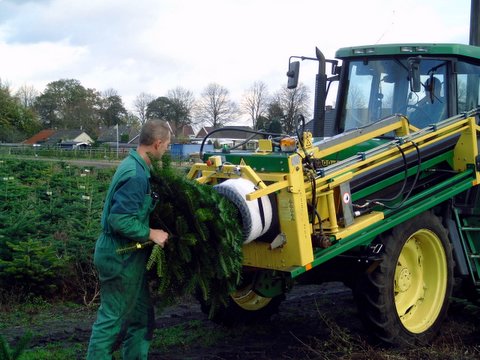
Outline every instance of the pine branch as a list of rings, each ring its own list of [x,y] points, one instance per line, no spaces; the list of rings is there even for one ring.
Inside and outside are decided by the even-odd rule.
[[[1,334],[0,336],[0,360],[11,360],[11,350],[7,342]]]
[[[138,242],[134,243],[126,247],[118,249],[116,251],[117,254],[123,254],[134,251],[140,250],[153,245],[154,243],[151,241],[147,241],[142,243]]]
[[[15,360],[19,359],[23,352],[26,350],[27,346],[31,339],[33,335],[29,330],[20,338],[17,344],[12,351],[8,343],[4,338],[4,337],[0,335],[0,360]]]
[[[14,349],[11,359],[14,360],[19,359],[21,355],[26,349],[28,345],[28,344],[32,338],[33,334],[29,331],[22,336],[17,344]]]
[[[162,260],[153,246],[147,269],[156,269],[157,273],[153,275],[155,291],[160,294],[164,303],[186,294],[201,293],[204,298],[214,304],[223,304],[229,293],[234,290],[239,282],[242,264],[242,245],[243,239],[238,212],[231,202],[220,195],[209,185],[203,185],[175,173],[168,167],[161,167],[154,161],[152,173],[152,188],[159,196],[159,202],[151,217],[151,227],[171,230],[169,241],[162,253]]]

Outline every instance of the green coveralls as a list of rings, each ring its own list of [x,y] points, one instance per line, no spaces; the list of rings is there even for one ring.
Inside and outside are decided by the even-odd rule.
[[[144,242],[149,238],[149,216],[154,206],[149,186],[150,172],[148,165],[135,150],[131,150],[128,157],[123,160],[116,171],[106,197],[102,218],[102,233],[96,242],[94,262],[99,274],[101,303],[93,328],[87,355],[87,360],[96,360],[111,359],[114,348],[123,343],[123,360],[146,359],[154,326],[154,316],[146,279],[146,263],[149,253],[144,249],[131,251],[124,254],[117,254],[116,250],[129,245],[134,241]]]

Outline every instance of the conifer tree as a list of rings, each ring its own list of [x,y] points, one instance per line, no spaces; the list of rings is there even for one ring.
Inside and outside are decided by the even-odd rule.
[[[164,304],[171,302],[178,296],[196,293],[212,304],[212,310],[225,301],[228,294],[234,291],[239,282],[242,264],[242,251],[241,247],[243,239],[238,211],[229,200],[219,194],[210,186],[201,184],[175,172],[169,165],[168,157],[163,157],[163,167],[155,162],[152,174],[152,191],[158,195],[158,202],[151,216],[151,227],[165,229],[169,234],[168,245],[164,249],[154,244],[147,266],[155,275],[155,287]]]

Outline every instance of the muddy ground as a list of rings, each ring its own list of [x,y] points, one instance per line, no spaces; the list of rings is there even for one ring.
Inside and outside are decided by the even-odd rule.
[[[339,283],[330,283],[316,286],[296,286],[280,307],[280,311],[267,322],[254,326],[242,326],[232,329],[227,329],[213,323],[206,318],[195,301],[188,299],[157,314],[157,329],[170,329],[181,326],[185,332],[185,341],[177,341],[176,345],[158,345],[160,339],[156,339],[152,346],[150,359],[209,359],[213,360],[228,359],[256,360],[269,359],[464,359],[480,359],[480,317],[477,307],[454,298],[449,314],[435,343],[431,346],[414,349],[388,349],[368,342],[368,336],[359,320],[351,291]],[[95,317],[95,312],[85,310],[62,308],[56,316],[48,317],[39,321],[33,317],[41,314],[32,314],[32,323],[30,327],[36,334],[29,347],[41,347],[53,342],[60,343],[67,347],[81,343],[87,345],[90,333],[90,329]],[[24,331],[24,326],[12,326],[0,329],[0,333],[14,344]],[[192,340],[187,339],[189,331],[196,333]],[[78,359],[84,358],[84,353],[78,353]]]

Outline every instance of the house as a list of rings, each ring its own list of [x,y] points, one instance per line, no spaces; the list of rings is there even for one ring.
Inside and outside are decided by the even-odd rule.
[[[116,146],[118,140],[119,144],[122,147],[133,147],[138,145],[138,139],[140,131],[140,126],[128,125],[118,125],[118,138],[117,140],[117,130],[116,126],[100,129],[100,133],[97,141],[105,145]],[[184,142],[185,140],[189,140],[195,137],[194,131],[191,125],[184,125],[175,130],[172,128],[173,123],[167,122],[171,134],[177,134],[177,136],[172,137],[172,143],[177,142]]]
[[[94,142],[92,138],[85,132],[79,129],[65,130],[46,129],[41,131],[30,138],[26,140],[22,143],[30,145],[54,146],[58,146],[66,148],[76,148],[84,146],[89,146]]]
[[[324,136],[326,137],[330,137],[334,135],[335,133],[335,128],[334,130],[335,122],[334,124],[336,113],[335,109],[331,106],[326,106],[325,111],[325,121]],[[309,131],[309,132],[313,133],[314,125],[314,124],[313,120],[311,120],[305,124],[305,131]]]
[[[115,147],[118,139],[118,143],[121,144],[121,147],[134,147],[138,145],[138,140],[139,130],[138,126],[124,125],[118,125],[118,132],[116,126],[109,127],[100,129],[99,137],[96,142],[113,147]],[[119,135],[117,139],[117,134]]]
[[[39,145],[43,143],[49,139],[55,132],[57,130],[51,129],[45,129],[40,131],[40,132],[25,140],[22,143],[26,145]]]
[[[195,138],[195,133],[193,127],[190,125],[183,125],[176,128],[175,128],[173,123],[167,122],[173,134],[176,141],[190,140],[194,138]]]
[[[215,127],[202,127],[197,133],[195,137],[195,138],[200,139],[202,139],[208,134],[212,131],[215,130]]]

